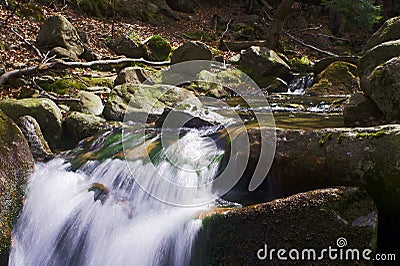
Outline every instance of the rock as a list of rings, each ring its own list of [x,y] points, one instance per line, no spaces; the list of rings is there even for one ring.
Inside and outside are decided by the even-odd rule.
[[[290,68],[283,59],[278,56],[274,51],[265,47],[253,46],[246,50],[241,53],[240,59],[238,63],[238,68],[244,72],[248,75],[262,88],[268,87],[271,83],[271,78],[278,77],[284,80],[289,76]]]
[[[385,117],[387,122],[400,121],[400,56],[394,58],[379,66],[374,69],[371,74],[362,78],[362,89],[376,104]]]
[[[12,119],[17,123],[20,116],[29,115],[35,118],[39,124],[45,138],[49,143],[51,148],[55,147],[59,144],[61,136],[61,125],[62,115],[60,110],[54,102],[48,99],[40,98],[27,98],[19,100],[11,99],[0,100],[0,109]]]
[[[114,86],[121,85],[125,83],[138,84],[145,82],[148,76],[148,75],[144,69],[140,67],[128,67],[121,70],[114,81]]]
[[[194,13],[194,3],[190,0],[168,0],[166,1],[168,5],[172,10],[185,13]]]
[[[296,252],[289,252],[293,249],[298,250],[300,259],[304,250],[315,249],[315,259],[311,253],[304,253],[312,257],[308,260],[316,262],[322,251],[330,246],[334,249],[343,248],[359,249],[361,259],[348,259],[355,263],[362,260],[362,252],[366,249],[372,250],[369,257],[373,258],[373,253],[376,249],[378,220],[377,215],[377,210],[373,201],[365,191],[357,188],[346,188],[340,187],[307,192],[269,202],[242,208],[218,209],[204,218],[197,245],[205,245],[203,249],[193,249],[203,251],[194,258],[202,260],[199,264],[210,265],[278,265],[287,264],[277,258],[279,248],[287,251],[280,255],[289,258],[290,254],[296,257]],[[343,261],[332,261],[326,252],[324,258],[314,265],[343,265]],[[339,247],[338,241],[343,238],[347,243]],[[276,249],[272,258],[268,257],[272,249]],[[265,256],[262,261],[258,258]]]
[[[368,41],[364,49],[366,51],[367,51],[380,44],[389,41],[399,40],[400,38],[400,15],[399,17],[395,17],[388,20],[374,33]]]
[[[148,59],[154,61],[163,61],[167,60],[170,54],[172,49],[171,45],[167,40],[162,37],[158,35],[154,35],[144,43],[148,50]]]
[[[127,119],[131,120],[144,122],[148,114],[150,121],[163,112],[164,108],[171,107],[176,107],[183,103],[183,109],[191,108],[193,106],[201,106],[202,104],[192,92],[179,87],[158,85],[146,85],[124,84],[115,87],[112,91],[105,106],[103,113],[104,117],[109,120],[123,121],[126,112],[128,116]]]
[[[360,59],[359,57],[351,56],[341,56],[337,57],[330,57],[324,58],[320,60],[314,62],[313,69],[313,70],[314,75],[317,75],[327,68],[327,67],[333,63],[338,61],[347,62],[351,64],[358,65],[358,63]]]
[[[100,55],[96,54],[89,46],[85,45],[84,47],[84,51],[82,55],[81,54],[81,58],[87,61],[94,61],[99,60],[101,59]]]
[[[261,200],[266,201],[314,189],[345,185],[350,186],[360,186],[365,187],[378,206],[380,218],[380,228],[383,239],[388,236],[396,235],[400,237],[400,192],[400,170],[398,166],[400,159],[400,125],[387,125],[383,126],[360,128],[337,128],[313,130],[293,130],[277,129],[277,136],[276,149],[272,166],[267,177],[259,188]],[[245,173],[234,190],[237,194],[237,198],[226,198],[230,200],[248,200],[250,195],[247,189],[250,180],[259,159],[260,147],[260,130],[252,127],[248,131],[250,142],[250,158]],[[242,136],[245,132],[237,135]]]
[[[89,189],[87,190],[90,192],[94,192],[94,201],[96,201],[100,200],[101,203],[104,204],[104,202],[108,199],[109,195],[109,189],[102,184],[98,183],[93,183]]]
[[[9,252],[11,244],[11,231],[23,206],[24,190],[28,175],[33,170],[34,164],[33,158],[27,142],[19,128],[4,113],[0,111],[0,193],[0,258],[1,264],[7,265]]]
[[[400,56],[400,40],[390,41],[378,45],[367,51],[360,60],[358,67],[359,71],[359,75],[361,78],[361,87],[364,88],[362,83],[363,77],[369,76],[372,71],[379,65],[384,63],[392,58]]]
[[[54,155],[45,139],[44,138],[41,130],[39,125],[36,120],[32,117],[28,115],[19,118],[18,125],[28,142],[33,156],[37,161],[47,161],[53,159]]]
[[[193,91],[198,95],[204,95],[213,97],[218,98],[225,98],[231,95],[228,89],[228,82],[222,82],[223,76],[217,77],[221,73],[216,74],[212,73],[207,70],[202,70],[197,76],[198,83],[194,83],[188,88]],[[225,89],[223,85],[226,85]],[[226,81],[228,81],[227,79],[226,77]]]
[[[50,50],[56,47],[60,47],[64,48],[76,56],[73,57],[79,57],[84,51],[84,46],[75,27],[64,17],[61,15],[57,15],[47,18],[40,30],[36,42],[36,46],[41,49]]]
[[[359,89],[359,84],[357,76],[358,74],[356,66],[350,63],[339,61],[331,64],[317,76],[315,80],[315,84],[311,87],[306,89],[306,93],[312,95],[345,95],[353,93]]]
[[[70,101],[69,104],[71,112],[72,111],[77,111],[89,114],[98,115],[102,114],[104,107],[101,98],[93,93],[85,91],[80,91],[78,94],[79,102]]]
[[[90,114],[86,114],[78,112],[71,112],[68,116],[65,121],[65,128],[68,135],[67,137],[72,140],[75,144],[81,140],[99,133],[111,129],[118,124],[113,124],[108,122],[104,119]]]
[[[208,46],[207,45],[201,42],[196,41],[192,41],[184,44],[179,47],[174,51],[173,52],[171,58],[171,64],[175,64],[187,61],[198,60],[208,60],[208,61],[212,60],[212,53]]]
[[[211,123],[211,122],[201,118],[185,112],[177,110],[173,110],[169,108],[166,108],[160,116],[155,122],[155,127],[162,128],[162,127],[167,128],[182,128],[180,127],[189,128],[200,128],[209,127],[215,125],[215,123]],[[164,124],[164,123],[168,115],[171,115],[173,119],[168,121],[168,123]],[[181,122],[186,121],[188,122],[183,123]]]
[[[56,56],[57,58],[64,59],[64,60],[67,59],[66,61],[78,61],[79,59],[77,55],[73,52],[64,48],[60,47],[56,47],[52,49],[51,48],[49,55],[50,56]]]
[[[119,55],[123,55],[130,58],[146,58],[147,56],[147,52],[146,47],[141,44],[138,40],[133,40],[133,38],[128,37],[124,36],[120,36],[108,44],[109,48],[114,52]]]
[[[347,104],[345,104],[343,112],[345,126],[351,126],[349,127],[360,126],[373,126],[385,123],[384,122],[384,118],[382,113],[377,106],[374,101],[367,96],[361,93],[352,94]]]

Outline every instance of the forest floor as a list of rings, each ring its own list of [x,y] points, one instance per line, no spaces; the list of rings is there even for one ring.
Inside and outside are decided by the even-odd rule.
[[[103,58],[108,58],[117,56],[105,45],[105,39],[111,37],[112,20],[89,16],[75,10],[68,6],[55,8],[36,4],[28,15],[18,11],[8,10],[0,5],[0,54],[3,67],[7,71],[37,64],[39,59],[32,48],[26,42],[34,44],[37,35],[44,18],[57,14],[62,14],[76,27],[87,34],[90,47]],[[245,7],[238,1],[225,1],[224,4],[214,5],[207,1],[198,1],[201,3],[196,9],[194,14],[177,13],[183,18],[172,24],[161,24],[156,26],[133,19],[127,20],[119,20],[114,23],[115,35],[135,33],[143,40],[155,34],[161,35],[171,42],[172,46],[177,46],[191,39],[199,39],[216,48],[222,31],[228,28],[223,40],[246,39],[261,39],[260,34],[254,31],[244,35],[233,31],[234,25],[247,24],[254,27],[255,21],[248,22],[255,16],[246,14]],[[301,6],[293,9],[286,21],[285,30],[297,38],[321,49],[341,55],[347,55],[357,53],[362,48],[361,43],[369,36],[334,36],[330,33],[328,20],[321,9],[314,6]],[[298,43],[287,35],[282,35],[280,51],[290,57],[301,57],[306,55],[311,59],[321,58],[323,55]],[[210,19],[217,14],[219,18],[219,32],[210,24]],[[235,53],[225,52],[226,58]]]

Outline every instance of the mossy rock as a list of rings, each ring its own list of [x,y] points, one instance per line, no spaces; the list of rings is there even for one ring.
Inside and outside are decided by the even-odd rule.
[[[171,44],[165,39],[159,35],[154,35],[144,43],[147,47],[149,56],[149,59],[156,61],[163,61],[167,60],[170,55],[172,48],[171,49]]]
[[[359,89],[358,75],[357,66],[347,62],[338,61],[331,64],[323,71],[317,75],[314,85],[306,90],[306,94],[317,95],[345,95],[353,93]]]
[[[306,192],[270,202],[242,208],[223,209],[203,218],[203,222],[198,241],[198,245],[205,245],[201,254],[195,254],[195,258],[201,260],[200,264],[209,265],[263,265],[267,264],[276,265],[282,265],[275,252],[272,259],[268,256],[271,249],[284,249],[288,252],[283,256],[288,257],[290,249],[304,250],[312,248],[316,250],[316,258],[320,255],[321,250],[330,246],[337,248],[337,240],[344,237],[347,241],[347,247],[361,250],[368,249],[375,252],[377,240],[377,210],[373,201],[363,189],[340,187]],[[313,260],[313,265],[354,265],[354,259],[348,263],[344,261],[331,261],[327,255],[323,260]],[[257,256],[258,251],[265,248],[267,244],[267,258],[261,261]],[[358,260],[361,265],[368,265],[367,261]],[[262,257],[264,251],[260,251]]]
[[[191,92],[182,88],[172,86],[154,85],[122,84],[113,89],[104,108],[103,114],[106,119],[111,120],[122,121],[127,114],[127,119],[135,121],[145,122],[147,121],[143,121],[147,116],[151,119],[163,112],[164,108],[170,107],[175,107],[181,103],[187,101],[191,101],[191,104],[198,106],[202,105],[195,95]]]
[[[313,66],[312,61],[306,56],[305,56],[298,58],[299,57],[295,57],[289,60],[289,65],[292,71],[301,73],[310,72],[311,72],[312,66]]]
[[[400,56],[394,58],[375,68],[369,76],[362,78],[363,91],[375,102],[378,107],[385,117],[388,122],[400,121]]]
[[[365,52],[358,65],[359,71],[359,77],[367,76],[378,66],[384,63],[392,58],[400,56],[400,39],[398,40],[390,41],[382,43]]]
[[[72,142],[76,143],[83,139],[111,129],[116,126],[121,126],[117,123],[112,123],[108,122],[104,119],[97,116],[91,114],[87,114],[79,112],[71,112],[66,119],[64,126],[67,133],[66,138],[71,140]]]
[[[208,61],[212,60],[213,55],[209,47],[205,44],[201,42],[195,41],[185,43],[172,52],[171,60],[171,64],[175,64],[187,61],[198,60],[208,60]]]
[[[23,204],[24,190],[28,175],[33,170],[34,164],[33,158],[27,142],[22,133],[12,120],[7,117],[4,113],[0,111],[0,145],[1,149],[0,156],[0,264],[7,264],[9,251],[11,243],[11,231],[17,219]]]
[[[380,44],[388,41],[392,41],[400,39],[400,15],[399,17],[395,17],[388,20],[374,33],[368,41],[364,49],[366,51],[367,51]]]
[[[50,147],[53,148],[60,144],[61,136],[61,125],[62,115],[60,110],[54,102],[48,99],[42,98],[27,98],[18,100],[12,99],[5,99],[0,101],[0,109],[12,119],[17,123],[20,116],[29,115],[35,118],[39,124],[45,138],[49,143]]]
[[[56,77],[52,77],[48,76],[50,77],[39,79],[37,81],[38,85],[47,91],[56,93],[62,95],[67,94],[72,96],[76,96],[79,91],[88,89],[90,87],[97,87],[99,86],[111,88],[113,87],[113,78],[82,77],[78,78],[70,76]]]

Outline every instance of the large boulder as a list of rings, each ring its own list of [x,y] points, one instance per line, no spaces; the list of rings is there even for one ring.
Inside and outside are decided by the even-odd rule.
[[[22,208],[24,193],[24,187],[27,180],[27,177],[34,167],[34,161],[27,142],[19,128],[4,113],[0,111],[0,193],[0,264],[7,265],[8,258],[11,242],[11,232],[12,228],[15,223]]]
[[[379,44],[389,41],[392,41],[400,39],[400,15],[399,17],[395,17],[388,20],[374,33],[368,41],[364,49],[366,51],[370,49],[371,49]]]
[[[363,90],[376,104],[385,117],[388,122],[400,121],[400,56],[392,59],[380,65],[373,70],[368,76],[364,76],[362,79]]]
[[[19,100],[11,99],[0,100],[0,109],[7,115],[16,122],[17,122],[20,116],[29,115],[35,118],[39,124],[45,138],[49,143],[51,148],[54,148],[59,143],[61,136],[61,125],[62,115],[60,110],[56,104],[52,101],[48,99],[42,98],[27,98]]]
[[[109,120],[113,120],[122,121],[126,113],[128,114],[130,120],[142,121],[148,114],[150,119],[150,120],[155,118],[163,112],[164,108],[171,107],[179,107],[180,104],[183,104],[182,108],[189,107],[189,105],[198,107],[202,105],[193,93],[182,88],[172,86],[154,85],[123,84],[115,87],[112,91],[105,106],[103,113],[104,117]]]
[[[306,89],[306,93],[312,95],[345,95],[353,93],[359,89],[359,84],[357,74],[357,66],[347,62],[339,61],[331,64],[324,70],[315,78],[315,84],[311,87]]]
[[[286,80],[290,75],[290,68],[283,59],[279,57],[277,53],[272,50],[265,47],[253,46],[246,50],[241,53],[240,58],[238,62],[238,68],[244,72],[248,75],[262,88],[267,87],[272,84],[276,77]]]
[[[343,260],[332,261],[326,251],[324,258],[317,260],[323,249],[333,248],[354,249],[359,249],[359,258],[355,257],[349,259],[351,264],[364,261],[362,252],[367,249],[372,251],[369,255],[371,259],[376,248],[378,219],[375,204],[366,192],[357,188],[331,188],[294,195],[290,197],[243,208],[223,209],[215,210],[204,218],[198,241],[200,253],[194,258],[204,265],[279,265],[286,264],[284,260],[279,260],[277,253],[293,262],[302,261],[301,256],[305,255],[304,261],[314,261],[313,265],[343,265]],[[291,249],[296,249],[300,259],[296,259],[296,252],[291,252]],[[280,249],[284,249],[285,253],[276,252]],[[271,249],[275,249],[271,258]],[[315,252],[307,253],[312,248]]]
[[[367,76],[379,65],[384,63],[392,58],[400,56],[400,39],[398,40],[390,41],[382,43],[365,52],[364,56],[360,60],[358,67],[359,71],[359,74],[361,78],[361,86],[363,89],[363,77]]]
[[[208,61],[212,60],[212,53],[210,49],[204,43],[196,41],[192,41],[184,44],[179,47],[174,51],[173,52],[171,58],[171,64],[175,64],[187,61],[198,60],[208,60]]]
[[[351,95],[351,96],[346,104],[345,104],[343,112],[345,126],[374,126],[380,124],[384,124],[385,120],[383,115],[373,100],[364,94],[362,93],[355,93]]]
[[[275,156],[268,176],[259,188],[261,200],[269,200],[314,189],[345,185],[350,186],[361,186],[365,187],[378,206],[381,221],[382,239],[388,236],[400,236],[400,230],[398,226],[400,222],[400,170],[398,166],[400,159],[400,125],[386,125],[377,127],[355,128],[339,128],[312,130],[294,130],[278,129]],[[252,128],[240,134],[249,134],[250,144],[250,158],[244,175],[235,188],[237,195],[242,194],[238,200],[249,199],[247,188],[251,177],[258,162],[260,154],[260,129]]]
[[[76,29],[66,18],[61,15],[55,15],[57,16],[52,16],[46,19],[39,32],[36,42],[36,46],[41,49],[50,50],[56,47],[64,48],[77,58],[84,52],[84,45],[80,38],[78,33]]]

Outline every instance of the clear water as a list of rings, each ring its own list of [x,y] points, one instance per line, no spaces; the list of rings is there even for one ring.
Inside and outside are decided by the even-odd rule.
[[[28,185],[28,196],[13,236],[13,246],[10,258],[10,265],[189,265],[192,247],[201,226],[201,220],[197,218],[200,213],[214,204],[212,203],[195,207],[182,207],[170,205],[154,198],[143,190],[137,183],[135,177],[139,175],[148,182],[145,186],[157,190],[164,190],[167,199],[175,202],[184,201],[196,197],[200,199],[209,197],[211,191],[200,190],[194,196],[176,193],[172,186],[177,184],[183,186],[195,186],[207,182],[215,176],[220,162],[212,159],[223,154],[204,139],[197,130],[193,130],[180,139],[155,154],[152,161],[147,161],[142,158],[127,161],[119,159],[107,159],[101,162],[88,160],[78,171],[69,171],[70,165],[60,158],[46,163],[38,163]],[[94,191],[88,191],[94,182],[102,184],[110,190],[104,201],[94,199]],[[171,182],[171,187],[160,185],[160,178]]]

